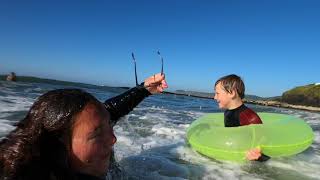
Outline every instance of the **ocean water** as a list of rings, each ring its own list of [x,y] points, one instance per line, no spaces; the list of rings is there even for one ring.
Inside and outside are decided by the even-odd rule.
[[[207,158],[197,153],[190,147],[186,141],[186,130],[192,121],[209,112],[221,112],[214,101],[209,99],[202,99],[190,97],[162,94],[149,97],[140,104],[128,115],[122,118],[114,128],[118,141],[114,147],[116,158],[126,175],[131,179],[219,179],[279,179],[283,180],[320,179],[320,113],[269,107],[250,105],[248,106],[259,112],[272,112],[288,114],[302,118],[311,126],[315,134],[315,139],[311,147],[302,153],[291,157],[279,158],[275,158],[263,163],[257,162],[252,162],[245,164],[238,164],[227,162],[222,162]],[[111,88],[95,86],[77,86],[73,84],[72,86],[55,84],[11,82],[0,81],[0,138],[4,136],[14,129],[14,124],[22,119],[26,114],[28,110],[37,97],[49,90],[60,88],[80,88],[89,92],[102,101],[119,94],[125,90],[118,88]]]

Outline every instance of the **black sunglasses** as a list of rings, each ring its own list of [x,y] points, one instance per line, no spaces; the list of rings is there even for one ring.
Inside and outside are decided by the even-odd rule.
[[[136,86],[140,85],[138,83],[137,73],[136,66],[136,60],[134,54],[135,53],[132,53],[132,57],[134,65],[135,72],[135,76]],[[163,73],[163,58],[160,53],[160,51],[157,51],[157,53],[161,61],[161,76]]]

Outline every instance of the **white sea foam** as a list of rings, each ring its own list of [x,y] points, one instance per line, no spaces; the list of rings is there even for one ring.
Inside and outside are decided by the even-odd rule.
[[[315,157],[317,156],[312,157],[312,158],[301,155],[300,156],[305,158],[304,160],[297,158],[292,157],[291,159],[280,160],[278,161],[270,161],[269,166],[275,167],[280,169],[284,169],[296,172],[299,172],[299,174],[303,174],[303,175],[308,177],[317,179],[320,177],[320,173],[319,171],[315,171],[315,169],[319,168],[319,156]],[[312,161],[305,161],[305,159],[308,159]]]
[[[6,135],[10,132],[15,128],[14,126],[10,125],[8,120],[0,119],[0,137],[2,137]]]
[[[1,97],[0,95],[0,112],[17,111],[21,111],[29,109],[32,104],[34,101],[34,99],[32,98],[26,97],[14,96],[10,95],[6,97]]]
[[[320,132],[318,131],[314,131],[314,137],[315,135],[314,143],[317,143],[318,146],[320,143]]]

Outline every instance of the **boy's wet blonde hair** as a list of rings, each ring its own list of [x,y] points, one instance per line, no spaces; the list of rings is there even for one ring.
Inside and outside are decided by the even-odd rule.
[[[217,84],[221,82],[222,87],[229,93],[230,93],[234,90],[239,96],[242,100],[244,98],[245,88],[245,86],[243,80],[238,76],[234,74],[229,75],[225,76],[224,76],[217,80],[215,84],[215,88]]]

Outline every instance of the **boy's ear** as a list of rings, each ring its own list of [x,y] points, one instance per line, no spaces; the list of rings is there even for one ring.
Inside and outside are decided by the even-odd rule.
[[[230,95],[231,93],[232,99],[233,99],[237,97],[237,92],[235,90],[231,90]]]

